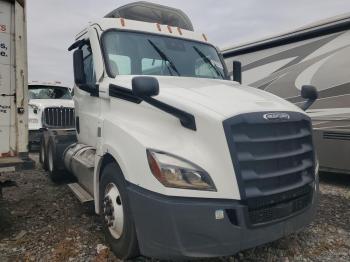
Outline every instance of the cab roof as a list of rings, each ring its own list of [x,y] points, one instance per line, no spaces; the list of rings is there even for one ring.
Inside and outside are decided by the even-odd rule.
[[[131,31],[145,33],[156,34],[168,36],[172,37],[183,38],[189,40],[200,41],[198,42],[209,43],[206,35],[183,29],[182,28],[158,23],[144,22],[133,20],[126,19],[122,18],[103,18],[94,22],[90,22],[90,26],[86,28],[78,34],[76,36],[76,40],[81,40],[87,32],[89,27],[95,26],[98,30],[105,31],[115,29],[123,31]]]

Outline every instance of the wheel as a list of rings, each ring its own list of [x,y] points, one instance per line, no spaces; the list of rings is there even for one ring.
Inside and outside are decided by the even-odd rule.
[[[53,141],[50,139],[48,144],[47,155],[47,163],[48,171],[50,179],[54,182],[60,182],[64,177],[64,172],[58,168],[57,163],[57,156]]]
[[[101,216],[104,232],[107,240],[116,256],[122,259],[128,259],[136,257],[139,255],[139,251],[138,244],[134,222],[129,203],[126,190],[126,184],[122,172],[116,163],[110,163],[103,170],[100,185],[100,198]]]
[[[48,171],[47,154],[46,150],[44,137],[42,137],[41,140],[40,145],[39,156],[39,160],[41,164],[43,169],[46,171]]]

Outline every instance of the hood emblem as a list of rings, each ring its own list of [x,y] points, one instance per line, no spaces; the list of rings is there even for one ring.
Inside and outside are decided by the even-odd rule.
[[[272,112],[274,113],[268,113],[263,115],[263,118],[267,120],[288,120],[290,119],[290,115],[286,113],[276,112]]]

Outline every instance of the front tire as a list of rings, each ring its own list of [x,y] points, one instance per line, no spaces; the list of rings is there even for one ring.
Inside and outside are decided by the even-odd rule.
[[[100,185],[100,198],[101,216],[104,232],[107,240],[116,256],[121,259],[128,259],[136,257],[139,255],[138,243],[134,221],[131,211],[126,189],[126,183],[121,170],[116,163],[110,163],[103,170]]]

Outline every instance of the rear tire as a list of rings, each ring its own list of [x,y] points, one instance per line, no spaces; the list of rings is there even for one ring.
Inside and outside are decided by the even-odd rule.
[[[56,164],[58,160],[54,144],[52,140],[50,139],[48,144],[47,151],[46,160],[47,158],[47,164],[49,176],[52,181],[56,183],[62,181],[65,176],[64,177],[64,172],[58,168],[57,164]]]
[[[41,140],[40,145],[39,156],[39,160],[42,166],[42,168],[46,171],[48,171],[47,154],[46,150],[44,137],[42,137]]]
[[[130,259],[139,256],[139,250],[138,243],[134,221],[131,211],[126,189],[126,183],[121,170],[116,163],[109,163],[103,170],[100,185],[100,211],[103,228],[106,238],[116,256],[121,259]]]

